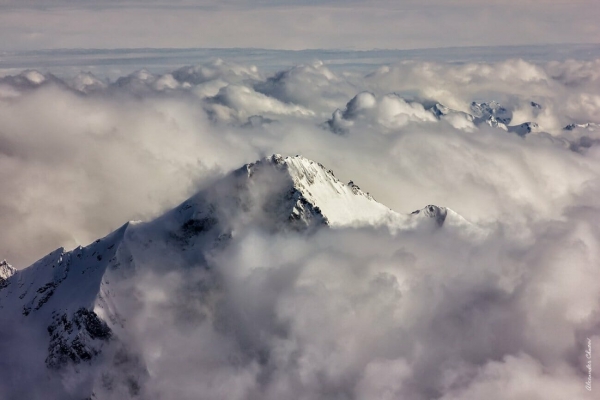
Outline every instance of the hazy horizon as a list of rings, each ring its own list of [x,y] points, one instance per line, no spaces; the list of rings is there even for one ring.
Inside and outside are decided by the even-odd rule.
[[[600,41],[599,13],[596,0],[540,0],[536,1],[490,0],[483,3],[473,0],[434,0],[426,2],[411,0],[392,1],[388,0],[365,1],[313,0],[274,1],[244,0],[184,0],[167,2],[163,0],[137,1],[130,0],[118,1],[105,0],[90,2],[83,0],[19,1],[3,0],[0,4],[0,36],[5,38],[0,50],[67,48],[133,48],[154,47],[169,48],[210,47],[290,49],[341,48],[363,49],[386,48],[428,48],[466,46],[555,44],[568,43],[596,43]]]

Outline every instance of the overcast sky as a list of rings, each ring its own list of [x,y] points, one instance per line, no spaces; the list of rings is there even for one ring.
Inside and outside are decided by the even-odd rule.
[[[287,49],[332,48],[360,49],[389,48],[401,49],[439,47],[573,43],[600,43],[600,2],[596,0],[485,0],[437,0],[427,1],[405,0],[344,1],[336,0],[274,0],[187,0],[175,1],[153,0],[146,1],[90,0],[0,0],[0,51],[11,51],[58,48],[124,48],[147,47],[175,48],[192,47],[246,47]]]

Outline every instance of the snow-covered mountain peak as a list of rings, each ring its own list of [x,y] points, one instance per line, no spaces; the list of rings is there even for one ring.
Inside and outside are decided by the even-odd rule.
[[[412,212],[411,215],[416,216],[420,216],[434,219],[439,226],[443,225],[448,214],[448,209],[444,207],[440,207],[433,205],[429,205],[422,209]]]
[[[326,226],[336,228],[366,226],[387,226],[392,230],[412,229],[421,226],[450,226],[469,227],[469,223],[450,209],[431,205],[407,215],[398,213],[377,202],[353,182],[343,183],[329,170],[319,163],[300,156],[287,157],[276,154],[244,166],[222,178],[154,221],[142,223],[128,223],[107,236],[85,247],[79,247],[71,251],[60,248],[50,253],[26,269],[17,271],[4,261],[0,264],[0,309],[4,309],[4,315],[22,318],[34,315],[45,324],[55,321],[57,309],[62,314],[73,314],[82,308],[97,311],[102,318],[118,321],[118,314],[105,300],[109,295],[102,295],[104,282],[113,279],[124,279],[134,274],[137,266],[160,270],[165,268],[165,264],[157,261],[169,252],[168,264],[202,264],[207,254],[224,246],[240,232],[248,228],[261,228],[273,233],[289,231],[310,231]]]
[[[540,128],[538,124],[534,122],[526,122],[519,125],[511,126],[508,127],[508,131],[511,132],[518,134],[520,136],[524,136],[530,133],[535,132],[539,132]]]
[[[276,154],[245,165],[222,177],[203,189],[174,209],[153,222],[144,224],[137,231],[151,232],[159,225],[164,237],[175,238],[190,247],[219,246],[249,228],[259,228],[270,232],[303,231],[310,232],[323,226],[340,227],[375,225],[400,226],[411,218],[393,211],[374,200],[370,194],[363,191],[353,182],[345,183],[336,178],[333,172],[319,163],[300,156],[287,157]]]
[[[452,230],[462,235],[468,236],[475,239],[486,236],[485,231],[479,227],[470,223],[459,214],[450,208],[433,205],[429,205],[424,208],[419,210],[414,211],[409,215],[412,219],[413,226],[418,226],[424,223],[427,224],[427,221],[435,221],[436,226],[443,227],[447,230]]]
[[[250,177],[258,166],[264,163],[269,163],[289,176],[291,186],[290,190],[297,192],[298,198],[296,206],[306,201],[311,205],[314,210],[322,215],[329,226],[345,226],[365,224],[376,224],[386,219],[401,217],[400,215],[374,200],[370,194],[363,191],[352,181],[345,184],[335,177],[333,171],[326,168],[321,164],[301,156],[286,157],[276,154],[248,166]]]
[[[124,338],[131,334],[131,316],[142,312],[145,303],[157,294],[135,290],[137,282],[149,276],[163,277],[174,271],[195,271],[206,277],[205,282],[213,282],[212,261],[222,255],[222,250],[240,244],[235,240],[249,232],[275,235],[296,232],[309,235],[316,229],[370,226],[388,227],[390,231],[421,229],[426,230],[455,229],[459,232],[473,232],[472,226],[452,210],[432,205],[408,215],[398,213],[377,202],[352,181],[344,183],[322,164],[300,156],[290,157],[275,154],[231,172],[197,193],[177,207],[152,221],[126,224],[112,233],[87,246],[68,251],[60,248],[50,253],[26,269],[16,271],[5,262],[0,263],[0,326],[15,327],[8,335],[14,343],[16,352],[25,352],[31,343],[18,339],[18,332],[31,332],[40,351],[31,359],[16,368],[33,369],[42,374],[57,370],[56,379],[70,368],[94,367],[97,358],[108,360],[109,369],[98,370],[101,382],[90,383],[86,374],[73,375],[69,391],[77,398],[89,397],[90,387],[112,393],[141,385],[148,375],[144,362],[137,357],[136,349],[124,346]]]
[[[450,108],[439,103],[437,103],[431,107],[430,110],[435,116],[439,118],[448,114],[453,111],[455,111],[450,109]]]
[[[485,121],[485,123],[491,127],[495,128],[499,128],[503,130],[508,131],[508,128],[506,124],[502,122],[500,122],[497,118],[492,115],[490,115]]]
[[[492,101],[488,103],[484,102],[482,103],[472,102],[470,106],[473,115],[477,120],[486,121],[493,117],[495,121],[507,125],[511,122],[513,116],[512,112],[501,105],[497,101]]]
[[[155,226],[162,226],[162,236],[178,240],[187,248],[224,247],[229,240],[249,229],[260,228],[272,233],[291,231],[311,232],[324,226],[335,228],[371,226],[386,226],[393,231],[398,230],[413,229],[419,226],[433,226],[449,225],[438,216],[426,212],[419,216],[395,212],[377,201],[352,181],[345,183],[335,177],[334,173],[321,164],[301,156],[286,157],[275,154],[244,166],[221,178],[154,222],[144,224],[133,231],[156,232]],[[161,240],[155,232],[149,234],[154,242]]]
[[[8,264],[6,260],[3,260],[0,264],[0,285],[13,275],[16,271],[15,267],[14,269],[10,264]]]

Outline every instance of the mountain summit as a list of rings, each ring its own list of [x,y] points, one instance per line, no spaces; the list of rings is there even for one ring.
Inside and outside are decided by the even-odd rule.
[[[199,268],[211,277],[210,259],[235,243],[236,237],[251,229],[258,229],[266,235],[292,234],[309,235],[321,229],[335,229],[371,226],[386,226],[391,230],[404,229],[467,228],[471,225],[451,210],[431,205],[407,215],[398,213],[379,203],[352,182],[343,183],[321,164],[300,156],[288,157],[274,155],[243,166],[203,189],[177,207],[151,222],[129,222],[111,234],[87,246],[68,251],[57,249],[29,267],[18,271],[4,262],[0,264],[0,322],[4,346],[10,350],[9,358],[16,373],[9,381],[16,387],[27,387],[30,378],[42,376],[60,386],[67,375],[69,381],[66,398],[88,396],[91,392],[108,391],[129,395],[137,393],[150,373],[134,348],[123,345],[123,339],[132,336],[127,316],[137,314],[144,306],[144,296],[132,289],[137,275],[149,272],[162,276],[171,270]],[[100,364],[113,366],[96,371]],[[95,372],[81,373],[83,367]],[[111,361],[101,364],[97,360]]]

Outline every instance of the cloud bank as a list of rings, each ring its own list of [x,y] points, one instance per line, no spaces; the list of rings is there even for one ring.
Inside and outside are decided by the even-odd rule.
[[[320,399],[410,398],[415,399],[531,399],[594,398],[586,389],[585,350],[587,337],[600,344],[600,285],[592,278],[599,273],[600,117],[599,62],[568,61],[534,65],[521,60],[461,65],[426,62],[404,62],[365,73],[353,71],[334,72],[318,61],[270,74],[253,67],[218,60],[205,65],[181,68],[159,76],[143,70],[111,81],[85,72],[68,80],[30,70],[0,79],[0,225],[0,255],[20,269],[57,247],[88,243],[132,219],[150,220],[234,168],[272,153],[301,154],[331,168],[342,181],[353,180],[380,202],[404,214],[431,204],[445,205],[491,233],[479,243],[449,231],[390,232],[379,227],[322,231],[310,237],[293,234],[275,237],[251,226],[243,231],[230,249],[207,260],[212,274],[199,269],[150,271],[131,283],[144,306],[128,315],[131,339],[122,338],[147,364],[143,398]],[[494,99],[512,115],[507,127],[533,122],[540,128],[525,133],[502,129],[488,120],[473,118],[473,102],[491,104]],[[169,254],[156,254],[157,264],[178,264]],[[126,385],[116,398],[132,394]],[[10,382],[1,389],[13,396]],[[600,365],[596,351],[591,362]],[[594,388],[600,388],[595,371]]]
[[[212,0],[170,1],[103,1],[63,0],[46,2],[6,0],[0,3],[0,34],[6,38],[1,50],[88,48],[261,48],[298,50],[311,48],[396,49],[434,48],[460,46],[553,44],[566,43],[598,43],[600,32],[596,22],[598,9],[596,0],[574,0],[567,3],[559,0],[539,0],[535,2],[519,2],[511,0],[488,1],[485,5],[473,0],[442,1],[435,0],[425,3],[413,0],[339,1],[320,0],[266,1],[233,0],[224,2]]]

